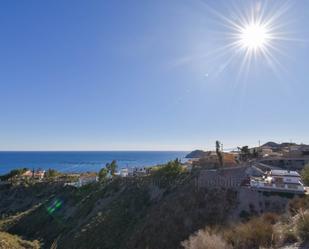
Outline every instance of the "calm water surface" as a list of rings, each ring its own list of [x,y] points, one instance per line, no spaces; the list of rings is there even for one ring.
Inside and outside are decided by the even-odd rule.
[[[107,162],[111,162],[113,160],[117,160],[119,167],[134,167],[151,166],[163,163],[176,158],[182,159],[184,161],[184,157],[189,152],[179,151],[174,151],[170,152],[166,151],[114,151],[88,152],[0,152],[0,174],[8,173],[11,169],[24,167],[37,169],[40,168],[45,169],[52,168],[64,172],[74,172],[97,171],[104,166]]]

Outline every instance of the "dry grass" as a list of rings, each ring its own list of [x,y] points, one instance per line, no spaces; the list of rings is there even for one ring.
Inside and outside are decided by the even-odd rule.
[[[291,215],[295,215],[309,208],[309,199],[306,195],[306,197],[300,198],[296,198],[290,201],[289,204],[289,210],[291,214]]]
[[[261,217],[252,219],[246,223],[242,223],[235,226],[231,229],[226,231],[224,234],[225,239],[229,244],[233,245],[233,248],[238,249],[257,249],[261,247],[265,247],[267,248],[275,245],[278,240],[279,236],[275,231],[273,227],[275,220],[275,216],[270,214]]]
[[[279,219],[278,215],[271,213],[267,213],[260,217],[253,218],[245,223],[234,224],[234,225],[220,232],[219,230],[212,230],[209,228],[204,230],[200,230],[195,234],[189,237],[189,239],[183,242],[182,245],[185,249],[225,249],[229,248],[238,249],[253,249],[274,247],[279,241],[279,239],[284,240],[287,242],[295,242],[297,239],[295,233],[288,233],[288,231],[283,235],[279,236],[279,232],[275,231],[274,225],[278,223]]]
[[[0,232],[0,249],[39,249],[40,247],[39,242],[37,241],[33,241],[33,242],[22,240],[20,237],[9,234],[4,232]]]
[[[247,222],[234,225],[229,229],[225,230],[224,235],[224,239],[235,249],[244,249],[251,248],[249,249],[268,248],[275,248],[289,244],[299,242],[299,239],[306,243],[309,242],[309,213],[302,213],[302,212],[293,217],[281,216],[271,213],[265,214],[259,217],[253,218]]]
[[[228,245],[220,235],[213,233],[208,229],[204,230],[200,230],[195,234],[190,236],[188,240],[182,242],[182,246],[186,249],[231,249],[231,246]]]
[[[308,242],[309,240],[309,214],[307,213],[303,214],[300,214],[300,216],[297,223],[297,233],[301,240]]]
[[[294,243],[298,241],[297,235],[296,234],[294,230],[292,229],[285,229],[282,233],[281,239],[282,241],[283,246],[285,244],[287,244]]]

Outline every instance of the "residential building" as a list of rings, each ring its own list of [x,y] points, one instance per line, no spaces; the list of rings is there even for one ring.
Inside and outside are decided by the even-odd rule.
[[[124,168],[119,171],[115,172],[115,176],[125,177],[129,176],[129,169],[128,168]]]
[[[124,168],[120,170],[120,176],[123,177],[127,177],[129,175],[129,171],[128,168]]]
[[[98,182],[98,176],[94,173],[87,173],[80,175],[77,181],[69,182],[65,183],[64,186],[72,186],[78,188],[83,186],[89,184],[93,183]]]
[[[272,166],[279,167],[283,169],[290,170],[301,170],[303,169],[305,165],[309,163],[309,157],[266,157],[258,161],[261,163]]]
[[[309,157],[309,145],[293,145],[289,147],[288,150],[285,151],[284,156],[287,157]]]
[[[254,189],[256,189],[266,191],[282,192],[293,193],[298,193],[302,194],[306,191],[300,177],[299,173],[295,171],[281,170],[272,170],[268,172],[261,178],[252,178],[250,182],[250,186]]]
[[[85,185],[93,183],[98,182],[98,178],[97,174],[84,174],[80,176],[77,184],[77,187],[81,187]]]
[[[205,156],[201,158],[197,161],[192,162],[195,166],[208,167],[216,167],[221,166],[218,164],[220,164],[218,156],[216,152],[217,151],[208,151],[206,156]],[[223,166],[226,167],[232,167],[237,166],[237,164],[238,162],[236,158],[238,158],[239,154],[235,155],[234,153],[227,153],[223,152],[225,153],[221,153],[223,161]]]
[[[36,171],[34,170],[30,171],[32,170],[28,170],[22,174],[22,177],[25,178],[32,178],[36,179],[41,180],[44,178],[45,174],[45,170],[36,170]]]

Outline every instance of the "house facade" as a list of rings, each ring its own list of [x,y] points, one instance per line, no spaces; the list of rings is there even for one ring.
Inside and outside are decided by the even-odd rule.
[[[279,167],[288,170],[301,170],[303,169],[305,165],[309,163],[309,157],[268,157],[260,160],[259,162],[267,165]]]
[[[45,177],[45,172],[46,174],[45,170],[39,170],[33,171],[35,170],[30,171],[32,170],[28,170],[22,174],[22,177],[25,178],[32,178],[36,179],[41,180]]]
[[[279,192],[294,193],[298,193],[302,194],[305,192],[305,188],[301,180],[301,178],[298,172],[294,171],[282,170],[270,170],[272,171],[268,172],[261,178],[260,179],[254,178],[250,180],[250,184],[251,188],[260,190],[269,191]]]

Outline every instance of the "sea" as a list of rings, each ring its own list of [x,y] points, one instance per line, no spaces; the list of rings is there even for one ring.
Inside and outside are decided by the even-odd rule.
[[[119,168],[147,167],[165,163],[176,158],[186,161],[185,156],[189,153],[185,151],[93,151],[55,152],[41,152],[0,152],[0,175],[7,173],[11,170],[18,168],[41,169],[48,169],[50,168],[55,169],[61,172],[96,172],[113,160],[116,160]]]

